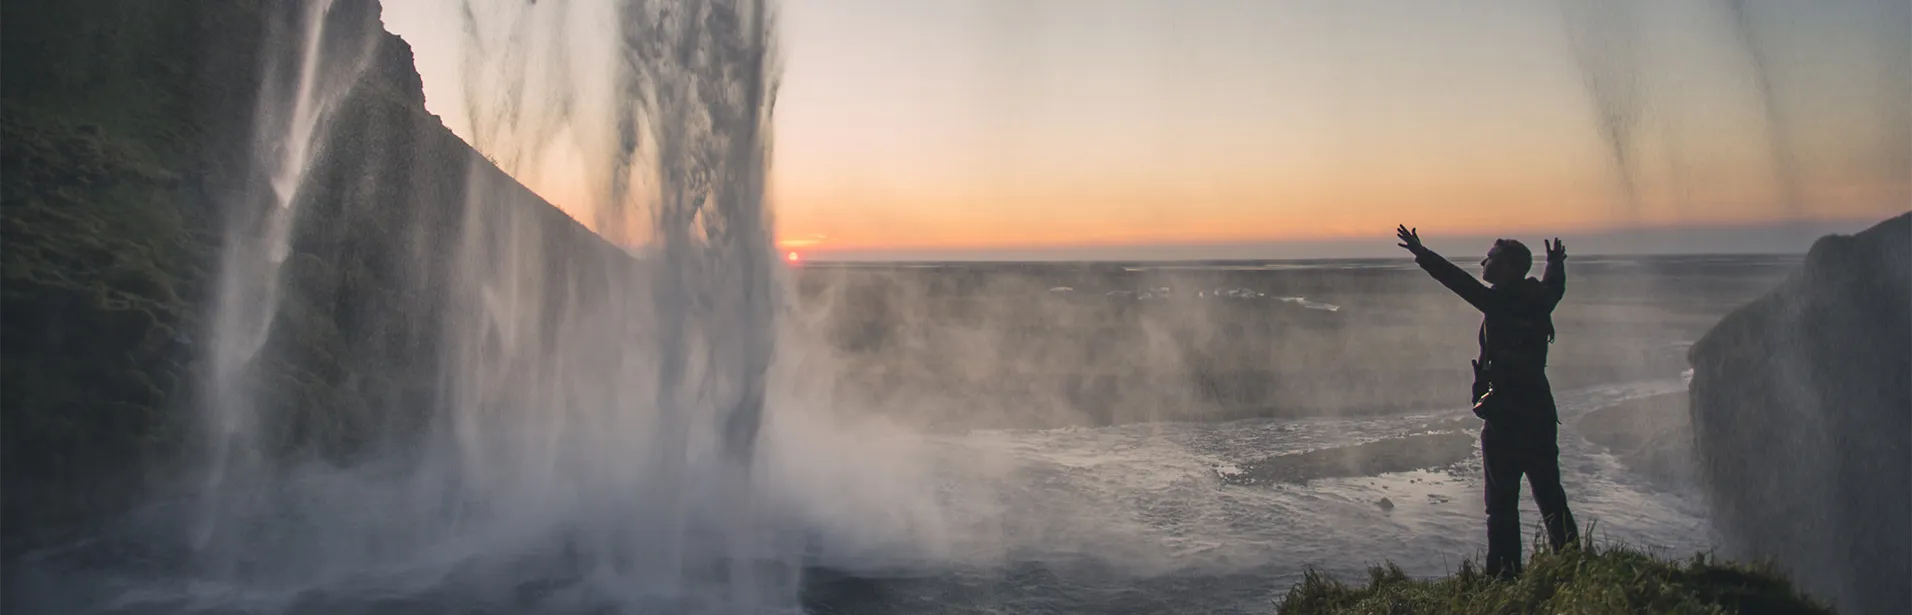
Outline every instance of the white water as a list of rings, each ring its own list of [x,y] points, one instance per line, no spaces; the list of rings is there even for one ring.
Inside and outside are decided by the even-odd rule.
[[[203,409],[211,447],[206,489],[210,495],[194,543],[207,550],[238,507],[228,482],[248,480],[258,470],[260,421],[255,409],[258,384],[249,371],[266,345],[279,311],[282,270],[290,250],[303,185],[324,135],[323,130],[335,107],[355,87],[371,48],[328,48],[326,24],[333,0],[315,0],[301,5],[289,24],[277,19],[268,24],[267,40],[297,40],[295,57],[267,54],[257,103],[252,149],[257,166],[253,175],[263,178],[270,192],[261,199],[250,193],[230,207],[212,337],[213,346],[208,399]]]
[[[268,65],[260,98],[258,154],[271,197],[235,207],[217,324],[208,485],[192,539],[201,580],[220,584],[208,595],[193,589],[179,606],[275,610],[274,601],[364,584],[369,577],[398,584],[378,591],[425,591],[462,567],[497,568],[513,582],[578,574],[606,583],[602,600],[702,612],[750,612],[794,608],[799,555],[760,514],[752,474],[774,339],[774,263],[764,191],[771,71],[768,10],[761,2],[716,0],[690,3],[615,2],[597,16],[616,30],[611,58],[596,58],[594,78],[613,82],[608,98],[540,119],[516,113],[522,100],[538,98],[517,79],[491,115],[507,135],[533,134],[553,118],[613,135],[593,157],[600,214],[645,235],[640,262],[624,262],[554,225],[552,214],[499,183],[484,161],[473,160],[457,229],[413,229],[420,236],[456,231],[442,323],[440,392],[424,440],[409,451],[339,469],[319,462],[281,463],[264,450],[275,436],[257,401],[272,393],[249,369],[269,356],[284,263],[297,235],[298,208],[334,108],[359,79],[367,49],[334,49],[332,41],[359,39],[326,30],[330,1],[294,5],[297,27],[270,29],[267,39],[299,54]],[[521,27],[511,26],[499,57],[508,63],[526,61]],[[541,556],[561,551],[560,570],[526,569],[512,558]]]
[[[540,134],[540,128],[616,136],[591,142],[592,198],[612,237],[644,239],[639,265],[592,274],[542,234],[545,213],[485,201],[493,196],[474,184],[464,226],[459,294],[450,323],[447,406],[425,467],[411,480],[458,503],[452,511],[472,527],[504,526],[537,544],[562,534],[571,556],[591,575],[613,580],[626,600],[724,612],[794,607],[797,563],[758,516],[752,473],[774,339],[774,265],[764,193],[770,72],[767,8],[760,2],[633,3],[613,2],[591,15],[616,29],[611,55],[581,64],[614,68],[589,75],[615,84],[603,99],[551,101],[528,89],[467,102],[491,141]],[[521,31],[521,23],[557,23],[580,7],[467,6],[476,65],[503,75],[508,88],[526,88],[525,71],[570,64],[568,42]],[[474,15],[501,8],[520,22],[489,30]],[[524,169],[540,164],[535,154],[503,157]],[[524,142],[495,144],[496,148],[523,151]]]

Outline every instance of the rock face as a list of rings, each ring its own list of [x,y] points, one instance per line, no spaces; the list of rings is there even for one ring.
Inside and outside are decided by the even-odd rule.
[[[23,0],[9,3],[4,28],[4,134],[0,136],[0,242],[4,247],[0,374],[5,533],[7,553],[83,527],[142,500],[190,486],[204,393],[227,207],[256,207],[263,179],[248,158],[263,55],[288,53],[293,41],[266,40],[263,24],[297,11],[299,2],[248,0],[182,3],[105,0]],[[471,275],[472,251],[531,245],[498,260],[536,269],[522,275],[574,283],[570,296],[603,290],[600,280],[621,278],[634,261],[494,167],[427,113],[408,44],[382,30],[375,0],[337,0],[328,22],[329,42],[369,43],[371,58],[323,134],[304,189],[290,255],[282,270],[282,299],[253,380],[265,391],[266,455],[347,463],[379,448],[401,448],[444,397],[439,362],[456,307],[480,301],[458,277]]]
[[[1814,244],[1801,268],[1770,294],[1730,314],[1692,348],[1691,412],[1698,456],[1720,531],[1737,554],[1770,557],[1789,570],[1806,590],[1834,601],[1842,613],[1912,613],[1912,488],[1912,214],[1904,214],[1852,236],[1826,236]]]

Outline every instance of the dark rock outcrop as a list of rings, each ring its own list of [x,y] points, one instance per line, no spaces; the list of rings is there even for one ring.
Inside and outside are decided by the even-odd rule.
[[[1807,590],[1835,601],[1843,613],[1912,613],[1912,472],[1912,214],[1904,214],[1852,236],[1827,236],[1814,243],[1802,267],[1770,294],[1730,314],[1692,348],[1691,412],[1697,453],[1720,531],[1737,554],[1775,558]]]
[[[0,136],[0,249],[4,249],[0,330],[0,444],[7,553],[79,530],[145,500],[189,488],[202,430],[197,417],[206,385],[220,257],[231,207],[259,207],[263,174],[249,158],[262,57],[297,52],[265,34],[268,24],[299,12],[300,1],[214,0],[181,3],[116,0],[9,0],[4,25],[4,134]],[[559,301],[601,291],[634,261],[491,165],[428,113],[408,45],[382,29],[375,0],[337,0],[328,20],[328,44],[363,44],[372,56],[323,132],[302,194],[277,317],[253,373],[262,417],[271,417],[261,447],[268,457],[350,464],[379,450],[402,450],[443,400],[446,330],[473,301],[470,250],[506,245],[505,233],[526,237],[537,254],[510,256],[542,277],[574,285]]]

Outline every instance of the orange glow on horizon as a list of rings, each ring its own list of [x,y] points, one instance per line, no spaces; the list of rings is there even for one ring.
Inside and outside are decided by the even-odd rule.
[[[856,251],[1093,248],[1304,243],[1357,239],[1389,246],[1396,224],[1418,227],[1431,237],[1481,234],[1540,235],[1884,218],[1912,204],[1912,145],[1903,36],[1872,24],[1902,22],[1897,12],[1853,9],[1787,12],[1800,22],[1770,50],[1796,69],[1748,80],[1740,41],[1718,27],[1642,30],[1640,57],[1653,81],[1638,91],[1639,119],[1618,162],[1555,6],[1515,2],[1491,13],[1417,2],[1396,20],[1332,3],[1144,3],[1108,9],[1086,23],[1059,5],[1008,9],[961,2],[806,2],[790,2],[776,36],[790,45],[770,128],[766,208],[779,260],[816,262]],[[581,224],[622,245],[644,243],[649,217],[631,216],[633,228],[604,228],[603,163],[613,148],[616,88],[582,87],[567,93],[527,86],[523,97],[474,96],[501,83],[468,63],[491,56],[458,23],[457,2],[393,2],[382,19],[410,45],[428,109],[454,134],[504,159],[508,172]],[[560,18],[541,5],[475,16],[493,24],[533,15],[524,25],[578,45],[526,48],[525,66],[542,74],[563,54],[581,54],[591,76],[602,51],[619,49],[613,29]],[[1653,23],[1711,23],[1715,8],[1650,2]],[[472,131],[483,123],[493,134],[475,142]]]
[[[1904,182],[1859,182],[1816,186],[1810,210],[1790,211],[1778,203],[1751,204],[1767,199],[1758,186],[1691,195],[1679,206],[1660,199],[1632,209],[1604,194],[1612,189],[1586,180],[1579,195],[1565,196],[1537,187],[1486,181],[1474,186],[1443,186],[1433,193],[1386,195],[1353,182],[1294,188],[1296,194],[1278,195],[1264,186],[1240,188],[1226,196],[1157,194],[1120,198],[1102,193],[1076,199],[1049,189],[1039,196],[993,200],[936,190],[915,194],[862,195],[853,190],[775,195],[778,247],[786,263],[797,264],[812,256],[888,250],[967,250],[1189,246],[1373,239],[1386,242],[1396,224],[1406,224],[1444,235],[1511,233],[1570,234],[1643,228],[1740,226],[1811,220],[1865,219],[1903,211],[1891,205],[1912,197],[1912,186]],[[589,208],[551,200],[575,220],[597,232]],[[553,181],[534,186],[562,196]]]

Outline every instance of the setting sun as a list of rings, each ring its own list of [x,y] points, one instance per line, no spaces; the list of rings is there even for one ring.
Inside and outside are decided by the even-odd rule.
[[[786,257],[786,261],[790,263],[797,263],[801,261],[801,257],[798,252],[792,251],[787,253]]]

